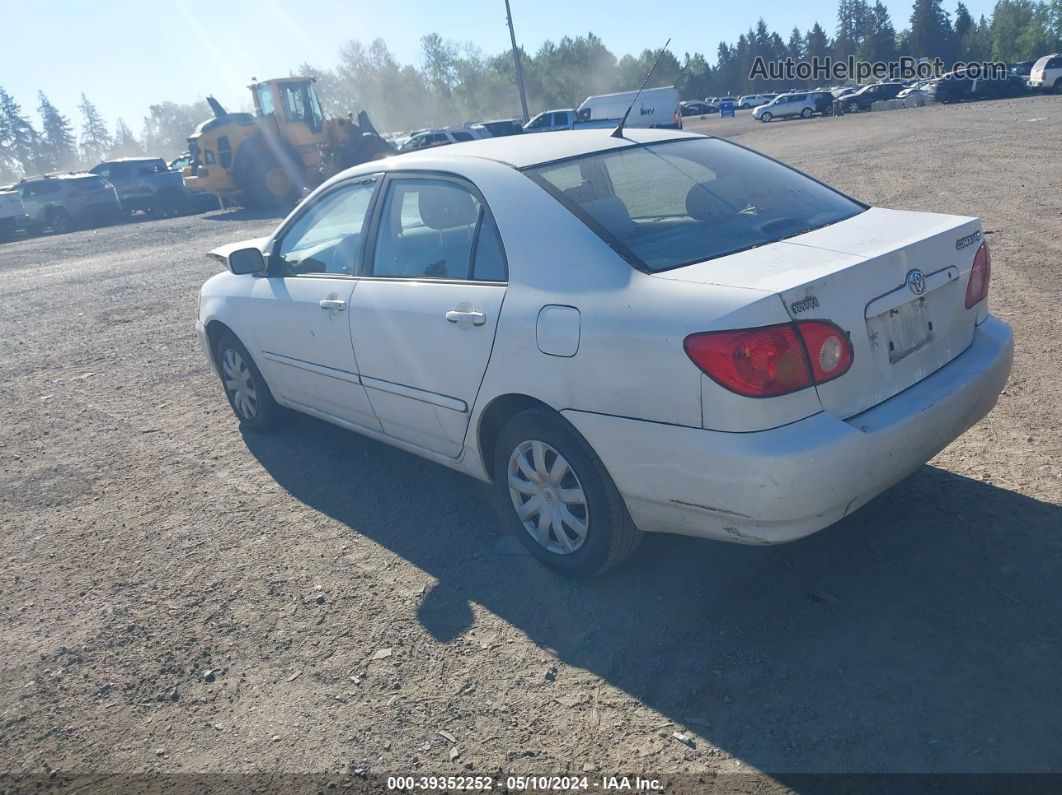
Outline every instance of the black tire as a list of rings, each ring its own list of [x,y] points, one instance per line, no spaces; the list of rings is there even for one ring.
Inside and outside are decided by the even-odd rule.
[[[283,164],[277,156],[271,152],[256,147],[250,151],[241,154],[237,183],[247,207],[257,208],[293,207],[301,197],[304,180],[302,176]],[[291,163],[292,167],[297,167],[299,163]]]
[[[765,123],[769,123],[773,118],[772,113],[768,112],[763,112],[760,117],[761,122]]]
[[[219,334],[214,343],[214,355],[224,391],[230,405],[242,428],[255,432],[267,432],[278,426],[283,418],[283,409],[274,399],[264,378],[247,350],[233,333],[226,331]],[[243,363],[249,381],[253,387],[253,400],[249,403],[238,399],[236,390],[230,387],[228,380],[230,365]],[[235,361],[229,357],[234,353]],[[239,367],[235,367],[235,371],[240,372]]]
[[[73,220],[70,215],[64,208],[58,207],[53,207],[47,212],[48,223],[54,234],[63,234],[71,231],[74,227]]]
[[[544,564],[563,574],[574,577],[591,577],[619,564],[634,552],[643,534],[634,524],[618,491],[603,464],[589,445],[570,424],[554,413],[542,408],[533,408],[514,417],[502,428],[494,453],[495,488],[507,523],[531,554]],[[517,448],[536,441],[541,442],[563,458],[575,480],[565,481],[575,485],[585,497],[585,512],[580,508],[586,529],[581,545],[569,552],[551,551],[536,540],[517,513],[515,499],[510,489],[510,463]],[[546,538],[553,542],[559,538],[552,526],[546,530]],[[548,452],[543,455],[542,469],[552,469],[551,463]],[[559,510],[567,510],[557,488],[556,505]]]
[[[152,214],[161,217],[175,217],[189,214],[192,210],[191,200],[184,194],[175,190],[163,190],[152,201],[151,210]]]
[[[813,112],[810,108],[804,107],[801,112],[799,116],[803,119],[807,119],[811,117]]]
[[[1056,94],[1062,94],[1062,77],[1056,79],[1053,85],[1053,92]]]
[[[845,113],[857,113],[860,109],[858,103],[854,102],[850,102],[845,105]]]

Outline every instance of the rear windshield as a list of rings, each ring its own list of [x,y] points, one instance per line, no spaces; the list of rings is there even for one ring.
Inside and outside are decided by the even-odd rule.
[[[703,261],[795,236],[863,213],[866,207],[798,172],[768,158],[722,140],[705,138],[629,147],[530,168],[526,172],[630,262],[640,269],[655,272]]]

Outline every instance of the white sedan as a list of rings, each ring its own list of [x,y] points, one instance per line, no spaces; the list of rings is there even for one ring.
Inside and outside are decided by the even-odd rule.
[[[679,132],[638,129],[613,138],[605,129],[496,138],[385,159],[350,169],[318,188],[266,239],[235,244],[210,253],[229,267],[202,287],[197,332],[241,425],[255,432],[272,426],[285,408],[310,414],[495,484],[514,532],[541,561],[569,575],[594,575],[629,556],[643,532],[670,532],[751,544],[790,542],[834,523],[913,471],[991,410],[1008,377],[1012,356],[1011,330],[987,311],[990,259],[976,218],[871,208],[791,168],[727,141]]]

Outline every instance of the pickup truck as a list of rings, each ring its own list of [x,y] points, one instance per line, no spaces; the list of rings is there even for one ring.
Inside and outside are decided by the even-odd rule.
[[[546,110],[532,118],[524,126],[524,132],[544,132],[571,129],[580,129],[614,127],[618,124],[618,118],[614,119],[578,120],[576,109]]]
[[[23,202],[17,191],[11,185],[11,189],[0,188],[0,242],[5,242],[13,237],[16,229],[26,224],[27,218]]]
[[[192,202],[185,189],[181,173],[170,169],[162,158],[124,158],[102,162],[89,171],[103,178],[114,186],[124,210],[129,213],[139,210],[162,216],[187,214],[193,210]]]

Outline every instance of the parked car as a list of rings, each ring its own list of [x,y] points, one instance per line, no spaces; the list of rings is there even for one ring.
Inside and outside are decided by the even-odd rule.
[[[685,101],[680,103],[680,112],[683,117],[711,115],[718,112],[718,107],[701,101]]]
[[[90,169],[91,173],[101,177],[114,186],[124,210],[129,213],[143,211],[158,215],[180,215],[190,212],[193,208],[192,202],[185,188],[181,172],[172,170],[163,158],[122,158],[103,162]]]
[[[444,129],[430,130],[413,135],[402,147],[401,152],[416,151],[422,149],[475,140],[479,137],[472,130],[456,128],[458,129]]]
[[[600,119],[578,120],[575,109],[558,109],[544,111],[531,118],[523,128],[525,132],[549,132],[574,129],[615,127],[619,119]]]
[[[739,109],[749,109],[766,104],[775,98],[778,94],[757,94],[755,95],[746,95],[739,97],[736,106]]]
[[[1025,93],[1026,88],[1021,78],[974,78],[958,72],[953,72],[931,81],[926,88],[926,101],[945,103],[974,100],[1012,97]]]
[[[864,86],[858,84],[856,85],[840,87],[832,90],[831,92],[835,99],[840,99],[861,90]]]
[[[27,218],[25,208],[19,194],[13,185],[0,187],[0,242],[5,242],[11,239],[18,229],[26,225]]]
[[[601,122],[613,126],[631,108],[625,127],[657,127],[678,129],[682,126],[678,91],[672,85],[635,91],[629,91],[587,97],[576,110],[574,126],[580,126],[590,122]]]
[[[870,110],[874,102],[895,99],[905,86],[898,82],[888,82],[868,85],[854,92],[843,96],[842,107],[846,113],[851,113]]]
[[[482,140],[356,166],[318,187],[269,237],[215,249],[210,256],[228,266],[201,289],[196,331],[240,425],[249,433],[265,431],[281,419],[282,407],[296,409],[494,484],[509,527],[539,560],[569,575],[593,575],[631,555],[642,532],[672,532],[750,544],[792,542],[841,519],[914,470],[991,410],[1008,376],[1012,355],[1011,330],[986,309],[991,264],[977,218],[872,208],[765,156],[722,139],[661,130],[628,129],[621,140],[604,131]]]
[[[796,117],[809,118],[817,111],[817,105],[815,100],[809,92],[797,92],[788,94],[780,94],[773,100],[765,105],[759,106],[753,109],[753,118],[765,123],[769,122],[776,118]]]
[[[821,89],[808,92],[809,96],[814,104],[814,111],[822,115],[833,115],[834,101],[833,93],[827,90]]]
[[[523,119],[512,118],[482,122],[482,126],[488,131],[491,136],[495,137],[519,134],[523,132]]]
[[[17,185],[28,218],[27,222],[30,229],[34,231],[49,229],[58,234],[80,227],[102,225],[120,220],[124,214],[115,188],[101,177],[91,173],[71,172],[51,174],[21,180]]]
[[[1036,62],[1034,60],[1015,63],[1008,66],[1008,76],[1020,79],[1027,85],[1031,76],[1031,71]]]
[[[1062,54],[1058,54],[1046,55],[1038,59],[1031,69],[1028,84],[1029,88],[1062,93]]]

